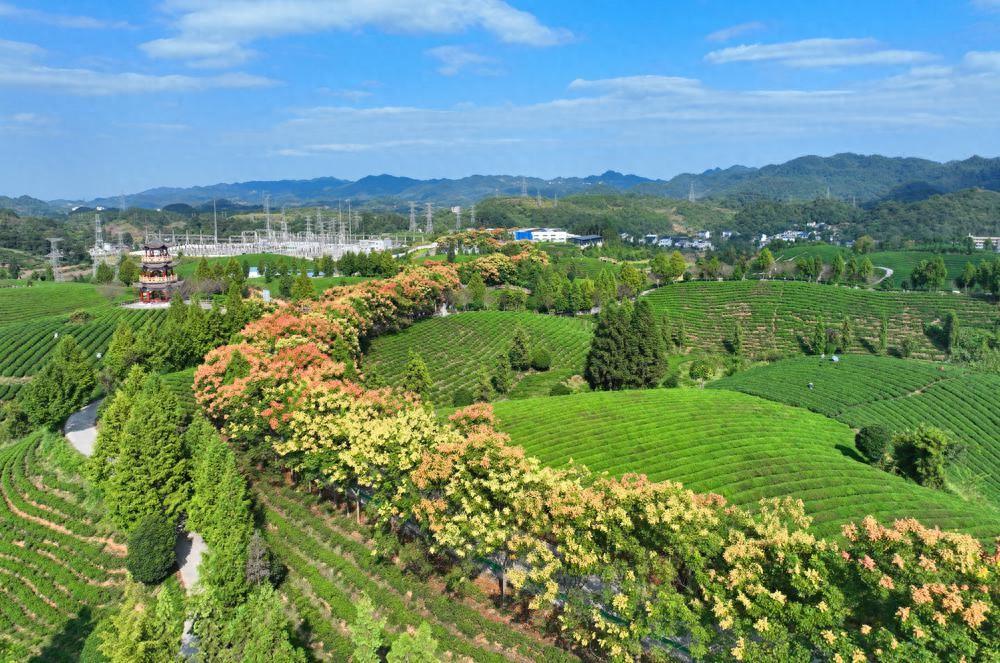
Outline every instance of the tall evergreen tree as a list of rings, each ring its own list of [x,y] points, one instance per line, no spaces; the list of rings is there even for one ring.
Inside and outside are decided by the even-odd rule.
[[[633,308],[630,323],[629,342],[626,348],[630,375],[627,386],[643,388],[653,387],[659,384],[666,370],[665,352],[661,336],[650,304],[645,300],[639,300]]]
[[[355,605],[355,618],[349,627],[351,641],[354,646],[352,657],[353,663],[378,663],[381,659],[378,653],[383,644],[386,621],[376,616],[374,604],[366,594],[362,594]]]
[[[437,653],[438,643],[433,637],[430,627],[426,622],[422,622],[418,628],[412,633],[408,632],[400,634],[393,643],[386,657],[387,663],[437,663],[441,660]]]
[[[141,366],[136,365],[131,368],[125,379],[111,397],[109,402],[101,417],[101,426],[99,427],[92,455],[85,466],[87,477],[101,489],[109,474],[117,466],[120,447],[119,442],[132,411],[136,397],[141,391],[147,375]]]
[[[163,513],[169,518],[175,518],[186,505],[189,492],[188,465],[182,431],[184,417],[175,397],[156,376],[149,376],[134,399],[128,419],[117,442],[117,459],[104,481],[105,502],[112,520],[121,530],[128,531],[143,517],[155,513]]]
[[[143,354],[139,345],[132,327],[126,322],[120,322],[113,333],[107,350],[102,358],[104,370],[113,383],[118,383],[126,377],[133,366],[141,363],[143,359]]]
[[[467,285],[468,301],[467,307],[471,310],[483,310],[485,307],[485,298],[486,288],[482,278],[479,272],[475,270],[470,277]]]
[[[848,316],[844,316],[841,326],[840,333],[840,346],[841,352],[847,352],[854,345],[854,333],[852,324]]]
[[[427,396],[433,383],[428,367],[420,355],[410,349],[408,362],[403,374],[401,382],[403,388],[424,397]]]
[[[169,661],[176,660],[183,629],[184,613],[184,603],[179,587],[169,584],[165,585],[154,594],[137,583],[127,580],[123,600],[117,612],[110,618],[108,627],[102,629],[99,650],[110,663],[134,663],[138,661]]]
[[[584,376],[592,389],[615,390],[624,388],[629,382],[628,348],[629,336],[629,317],[624,307],[612,304],[603,308],[599,317],[586,361]]]
[[[313,297],[315,292],[312,280],[304,271],[295,279],[290,292],[292,300],[297,302]]]
[[[529,337],[525,329],[521,326],[517,326],[514,331],[508,352],[508,356],[512,369],[518,371],[523,371],[528,369],[530,365],[531,350]]]
[[[93,366],[82,349],[72,336],[64,336],[57,345],[51,357],[42,369],[22,391],[19,397],[23,409],[33,425],[59,426],[75,411],[85,405],[92,395],[97,383],[96,373]]]
[[[94,279],[95,282],[101,284],[106,284],[111,282],[114,277],[114,271],[112,267],[104,262],[100,262],[97,267]]]
[[[513,383],[513,377],[510,362],[506,354],[501,354],[497,359],[491,378],[491,384],[496,392],[501,395],[509,393]]]

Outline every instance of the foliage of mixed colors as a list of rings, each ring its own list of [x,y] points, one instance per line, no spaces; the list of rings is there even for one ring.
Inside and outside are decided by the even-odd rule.
[[[542,466],[497,430],[490,406],[474,404],[442,422],[412,394],[366,388],[353,379],[363,341],[431,314],[459,282],[452,268],[444,264],[406,270],[390,279],[330,290],[320,301],[284,307],[243,328],[243,342],[211,351],[194,377],[197,400],[231,440],[263,457],[277,458],[303,481],[350,494],[365,493],[374,525],[389,533],[417,527],[432,549],[469,559],[490,559],[531,610],[549,611],[566,645],[614,660],[633,659],[651,639],[680,638],[697,659],[710,654],[748,660],[877,659],[896,661],[933,660],[943,655],[987,659],[1000,655],[1000,632],[992,615],[1000,601],[1000,554],[988,554],[974,537],[927,528],[909,519],[885,527],[873,519],[845,528],[845,546],[812,535],[801,501],[765,498],[754,511],[729,504],[719,495],[697,494],[673,482],[655,483],[636,473],[617,478],[592,474],[582,467],[559,470]]]

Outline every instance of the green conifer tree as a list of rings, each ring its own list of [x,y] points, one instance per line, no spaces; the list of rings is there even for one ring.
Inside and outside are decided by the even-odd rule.
[[[410,349],[408,362],[403,374],[401,381],[403,388],[419,395],[425,397],[429,394],[433,381],[428,368],[421,356]]]

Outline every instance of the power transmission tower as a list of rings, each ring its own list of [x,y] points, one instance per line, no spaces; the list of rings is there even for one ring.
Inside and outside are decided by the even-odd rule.
[[[410,208],[409,219],[409,231],[413,233],[417,232],[417,227],[415,207],[415,204],[412,200],[409,204]]]
[[[104,247],[103,234],[100,213],[95,213],[95,241],[94,248],[101,251]]]
[[[457,231],[461,229],[461,207],[456,205],[453,209],[455,214],[456,220],[455,230]]]
[[[59,270],[59,264],[62,253],[58,248],[58,243],[62,241],[62,238],[47,238],[47,240],[51,246],[50,253],[46,255],[49,259],[53,274],[54,281],[63,281],[62,276]]]
[[[213,199],[213,218],[214,238],[214,242],[217,246],[218,242],[218,229],[217,208],[217,204],[216,199]]]
[[[540,189],[536,189],[536,203],[539,208],[542,206],[542,200],[540,192]]]
[[[475,211],[475,205],[471,205],[470,216],[470,226],[473,228],[477,227],[476,226]]]
[[[522,178],[521,185],[521,196],[523,197],[527,197],[528,193],[526,184],[526,180],[523,176]]]
[[[430,201],[426,205],[426,222],[425,231],[428,235],[433,232],[433,205]]]
[[[270,241],[272,233],[271,229],[270,214],[270,195],[265,193],[264,198],[264,208],[266,223],[266,232],[268,241]]]
[[[281,218],[282,238],[283,242],[288,240],[288,228],[287,224],[286,215],[285,205],[282,205],[281,212]]]
[[[689,186],[688,201],[693,203],[696,199],[694,186],[694,182],[691,181]]]

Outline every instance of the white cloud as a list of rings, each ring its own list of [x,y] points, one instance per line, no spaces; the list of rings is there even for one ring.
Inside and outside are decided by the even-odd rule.
[[[858,136],[887,136],[912,131],[914,150],[942,131],[973,129],[979,135],[993,135],[1000,130],[1000,116],[993,111],[1000,103],[1000,72],[974,71],[966,67],[921,66],[900,75],[867,82],[853,82],[837,89],[721,89],[690,78],[643,75],[594,80],[576,79],[567,85],[571,94],[532,104],[463,105],[447,108],[331,106],[296,110],[294,117],[274,129],[267,139],[273,152],[286,156],[335,159],[351,154],[379,155],[379,150],[391,151],[394,158],[421,162],[430,156],[445,158],[463,145],[476,154],[475,146],[492,145],[497,159],[531,159],[534,152],[525,146],[546,145],[546,150],[568,149],[567,158],[579,158],[579,144],[586,142],[588,154],[648,154],[652,150],[709,145],[758,145],[797,141],[799,152],[823,141],[852,148]]]
[[[0,63],[0,87],[40,88],[51,91],[80,95],[97,95],[200,91],[222,88],[249,88],[273,85],[274,81],[262,77],[239,73],[229,73],[217,76],[197,77],[182,75],[153,75],[129,72],[113,73],[74,68],[58,68],[29,64],[11,65]]]
[[[422,34],[453,34],[480,27],[504,42],[534,46],[550,46],[565,42],[573,36],[568,31],[543,25],[533,14],[516,9],[503,0],[256,0],[251,3],[240,0],[168,0],[164,8],[173,19],[178,35],[147,42],[141,46],[151,57],[186,60],[201,66],[229,66],[245,61],[254,54],[248,45],[260,39],[333,30],[348,31],[372,27],[395,33]]]
[[[650,75],[632,76],[596,80],[576,79],[570,83],[569,88],[575,90],[588,90],[596,92],[612,94],[647,96],[651,94],[682,94],[686,95],[703,93],[704,89],[700,81],[691,78]]]
[[[727,42],[739,36],[765,29],[766,25],[760,21],[752,21],[730,26],[716,31],[706,35],[705,40],[715,42]]]
[[[37,45],[25,42],[12,41],[0,39],[0,62],[9,61],[21,61],[42,56],[46,51]]]
[[[449,45],[432,48],[426,51],[427,55],[439,61],[440,65],[437,70],[441,74],[447,76],[453,76],[470,69],[473,73],[484,75],[493,75],[498,74],[497,61],[493,58],[479,54],[463,46]]]
[[[964,64],[969,67],[974,69],[1000,71],[1000,51],[973,51],[966,53],[964,60]]]
[[[19,7],[6,3],[0,2],[0,17],[11,19],[27,21],[63,28],[80,29],[102,29],[125,28],[129,27],[129,23],[122,21],[108,21],[87,16],[58,14],[46,12],[38,10]]]
[[[771,61],[788,66],[801,68],[857,66],[864,65],[910,65],[928,61],[936,58],[932,54],[920,51],[889,49],[881,49],[878,41],[871,39],[844,39],[816,38],[784,43],[740,45],[710,52],[704,57],[707,62],[717,64],[740,62],[758,62]]]
[[[97,95],[200,91],[221,88],[250,88],[274,85],[276,81],[258,76],[235,72],[203,77],[172,74],[159,75],[131,72],[111,72],[78,67],[74,68],[48,66],[40,61],[46,51],[35,44],[0,40],[0,87],[33,88],[78,95]]]
[[[996,10],[1000,9],[1000,0],[972,0],[972,5],[982,9],[992,10]]]

